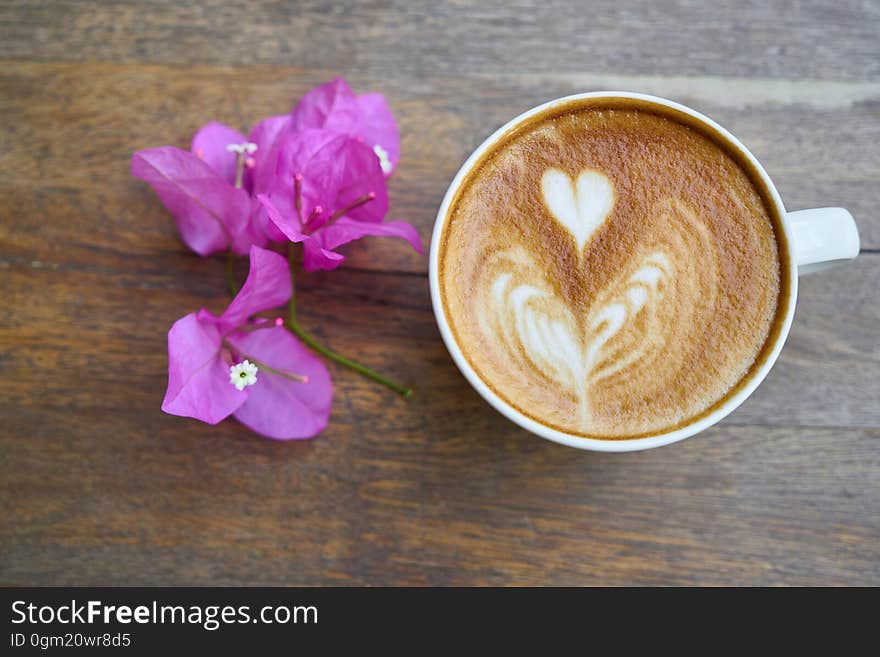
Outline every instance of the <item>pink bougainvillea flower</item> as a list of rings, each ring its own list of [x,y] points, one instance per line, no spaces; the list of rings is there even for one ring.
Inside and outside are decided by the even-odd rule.
[[[273,241],[291,241],[304,243],[304,265],[307,270],[332,269],[339,266],[344,258],[333,250],[338,246],[367,235],[400,237],[410,242],[417,251],[423,252],[419,236],[413,227],[403,222],[381,223],[388,209],[387,187],[379,162],[372,151],[363,143],[343,134],[321,129],[304,129],[279,136],[272,148],[273,154],[255,170],[254,192],[264,207],[254,214],[254,225]]]
[[[341,266],[345,257],[335,251],[337,247],[366,236],[396,237],[406,240],[421,254],[423,251],[418,233],[413,226],[405,222],[396,221],[379,223],[358,221],[346,216],[347,208],[325,213],[321,206],[317,206],[307,218],[303,219],[305,215],[295,207],[292,215],[283,215],[266,195],[258,195],[259,202],[263,204],[268,217],[285,235],[290,241],[303,244],[303,265],[305,270],[312,271],[320,269],[331,270]],[[369,193],[354,203],[362,205],[373,201]],[[300,178],[296,178],[296,188],[300,185]],[[324,220],[324,215],[329,215],[329,221]]]
[[[262,212],[255,213],[255,221],[270,238],[301,242],[303,246],[303,262],[305,270],[336,269],[345,258],[334,250],[344,244],[368,235],[398,237],[406,240],[421,254],[422,246],[417,231],[405,222],[382,222],[388,207],[387,189],[379,161],[366,145],[346,135],[322,129],[302,129],[278,138],[274,147],[274,160],[257,170],[254,191],[263,208]]]
[[[380,222],[387,209],[387,192],[375,178],[390,175],[399,160],[400,146],[396,123],[382,94],[355,95],[343,79],[337,78],[308,92],[290,114],[267,117],[256,124],[246,139],[240,131],[215,121],[204,125],[193,138],[190,153],[170,146],[137,151],[132,158],[132,174],[150,183],[176,220],[183,242],[197,254],[206,255],[231,249],[234,253],[247,254],[251,245],[264,246],[270,241],[285,241],[288,237],[272,222],[254,196],[259,193],[267,194],[285,215],[290,213],[291,171],[305,173],[310,159],[314,174],[305,177],[302,195],[310,213],[314,207],[342,207],[363,195],[362,190],[368,188],[375,196],[375,202],[352,209],[351,219]]]
[[[168,333],[169,379],[162,409],[169,414],[195,418],[213,425],[231,415],[256,432],[270,438],[284,440],[312,437],[324,429],[328,422],[332,396],[332,384],[325,366],[284,327],[280,319],[273,321],[252,316],[287,303],[291,295],[290,273],[286,260],[274,252],[254,246],[250,251],[250,271],[244,286],[222,315],[216,316],[204,309],[180,318]]]
[[[289,132],[277,140],[270,158],[255,173],[254,193],[267,195],[284,214],[293,210],[294,190],[294,177],[299,173],[302,177],[302,212],[308,217],[318,205],[323,208],[344,207],[371,191],[375,195],[374,202],[352,209],[352,217],[360,221],[381,222],[388,209],[387,187],[376,157],[366,146],[344,135],[325,130],[309,129]],[[277,241],[286,241],[283,235]]]
[[[347,135],[366,144],[378,158],[383,173],[389,177],[396,167],[400,156],[400,143],[396,123],[384,95],[373,93],[356,96],[343,78],[338,78],[315,88],[303,96],[292,112],[290,126],[293,130],[322,129]]]

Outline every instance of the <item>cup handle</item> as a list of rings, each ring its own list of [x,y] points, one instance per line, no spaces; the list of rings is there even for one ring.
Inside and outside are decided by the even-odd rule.
[[[798,275],[810,274],[855,258],[859,254],[860,240],[856,224],[850,212],[843,208],[835,207],[825,207],[786,213],[793,240],[793,253],[798,269]]]

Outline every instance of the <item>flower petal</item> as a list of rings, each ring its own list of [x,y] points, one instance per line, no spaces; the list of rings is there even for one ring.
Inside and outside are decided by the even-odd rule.
[[[325,129],[350,135],[360,122],[360,110],[355,95],[343,78],[337,78],[315,88],[305,94],[293,110],[291,114],[291,124],[294,129],[299,130],[313,128]]]
[[[292,175],[301,171],[302,162],[306,160],[328,140],[334,138],[336,134],[318,130],[299,131],[291,129],[289,118],[286,123],[274,122],[262,128],[268,134],[264,139],[273,139],[267,150],[262,150],[258,145],[259,163],[254,172],[254,193],[269,193],[282,187],[292,189]],[[280,161],[282,149],[290,141],[294,142],[293,146],[285,148],[285,161]],[[273,134],[269,135],[270,130]]]
[[[248,137],[248,141],[257,144],[258,148],[255,154],[254,154],[257,159],[262,152],[264,154],[269,152],[274,144],[278,135],[290,124],[290,115],[284,114],[265,118],[256,124],[252,129]]]
[[[405,222],[397,221],[378,223],[364,223],[344,217],[315,234],[315,238],[324,249],[333,250],[339,246],[366,236],[398,237],[409,242],[418,253],[424,253],[419,234],[413,226]]]
[[[306,236],[303,240],[303,267],[306,271],[327,270],[332,270],[338,268],[344,261],[344,256],[327,249],[322,248],[319,242],[311,236]]]
[[[295,216],[295,212],[289,207],[284,214],[266,194],[257,194],[257,200],[261,205],[269,221],[274,225],[276,229],[282,233],[282,238],[286,238],[293,242],[302,242],[306,237],[302,232],[298,221]]]
[[[194,312],[176,321],[168,333],[169,379],[162,407],[163,412],[175,415],[195,418],[213,425],[227,417],[242,405],[247,398],[247,393],[239,391],[229,383],[229,367],[221,357],[221,335],[213,323],[201,320]]]
[[[172,146],[164,146],[136,152],[132,157],[131,170],[133,176],[142,179],[152,186],[166,207],[175,218],[184,244],[200,255],[206,255],[227,249],[232,244],[239,253],[244,248],[239,237],[245,230],[250,216],[250,199],[244,190],[234,188],[217,174],[210,166],[192,154]]]
[[[342,133],[364,142],[371,150],[377,145],[383,147],[393,168],[398,164],[400,152],[400,146],[397,126],[385,97],[381,94],[373,93],[356,96],[343,78],[337,78],[308,92],[291,113],[291,125],[295,130],[310,129],[322,129]]]
[[[259,194],[258,199],[263,205],[268,216],[290,241],[303,244],[303,266],[306,271],[314,271],[319,269],[330,270],[337,268],[344,260],[344,256],[322,248],[319,242],[311,236],[302,233],[294,223],[283,216],[267,197]]]
[[[270,438],[281,440],[311,438],[327,427],[332,401],[332,384],[329,373],[322,362],[282,326],[231,335],[228,339],[240,353],[278,370],[308,377],[308,383],[297,382],[263,368],[258,373],[257,383],[248,388],[248,400],[234,413],[237,419],[254,431]]]
[[[347,138],[343,135],[322,130],[309,130],[299,131],[286,130],[279,134],[268,160],[257,166],[253,191],[257,195],[263,194],[269,199],[285,219],[299,227],[299,221],[294,205],[294,175],[303,173],[302,190],[302,217],[307,218],[318,205],[329,212],[338,192],[338,174],[331,173],[342,164],[327,157],[313,163],[315,155],[330,144],[330,152],[334,152]],[[259,208],[253,222],[263,230],[270,241],[284,241],[285,237],[268,218],[265,209]]]
[[[358,132],[354,137],[362,137],[366,145],[373,148],[377,145],[386,151],[389,160],[394,168],[388,173],[389,177],[399,161],[400,155],[400,142],[396,122],[385,98],[382,94],[372,93],[358,96],[357,104],[361,114]]]
[[[270,218],[264,205],[258,200],[259,196],[268,200],[268,196],[264,194],[258,194],[254,206],[251,217],[251,224],[252,230],[263,237],[264,243],[254,242],[262,247],[267,242],[284,242],[288,239],[285,235]],[[288,216],[292,216],[291,202],[283,203],[284,199],[282,195],[275,195],[276,201],[283,204],[288,210]]]
[[[244,285],[217,322],[220,332],[224,334],[245,324],[249,317],[259,312],[279,307],[288,302],[292,292],[288,262],[275,252],[253,246],[250,251],[250,270]]]
[[[328,220],[334,211],[344,208],[364,195],[372,193],[375,198],[351,211],[350,216],[362,221],[381,221],[387,212],[388,202],[386,182],[378,158],[371,148],[345,135],[320,129],[306,129],[299,131],[288,130],[278,135],[274,148],[278,152],[260,167],[255,175],[254,193],[266,195],[284,217],[298,223],[293,203],[294,195],[294,176],[301,173],[302,219],[306,220],[319,205],[324,211],[324,221]],[[269,238],[277,241],[270,231]]]
[[[249,253],[251,246],[265,247],[270,240],[264,228],[264,224],[268,222],[261,204],[255,198],[250,197],[250,217],[243,232],[235,239],[234,253],[245,254]],[[275,241],[283,241],[283,236],[279,236]]]
[[[255,125],[248,136],[248,141],[257,144],[257,150],[253,155],[254,167],[245,169],[245,189],[253,190],[259,172],[271,167],[277,157],[277,145],[278,137],[286,131],[290,124],[290,114],[266,117]]]
[[[331,270],[340,266],[344,260],[344,256],[333,251],[337,247],[365,236],[380,236],[397,237],[407,241],[420,253],[424,252],[417,230],[411,225],[405,222],[370,223],[356,221],[347,217],[340,218],[332,224],[317,231],[312,235],[306,235],[290,220],[283,216],[269,199],[264,195],[259,195],[258,200],[264,207],[269,217],[291,242],[303,243],[303,266],[306,271]]]
[[[210,122],[201,128],[192,139],[191,152],[207,164],[219,175],[231,185],[234,185],[235,180],[237,155],[227,150],[227,145],[244,143],[246,139],[241,133],[233,128],[217,122]]]
[[[377,157],[370,148],[345,135],[319,130],[307,130],[284,137],[276,166],[276,184],[269,187],[267,195],[283,217],[291,217],[291,221],[298,224],[293,203],[295,174],[302,174],[302,217],[305,221],[319,205],[323,210],[322,221],[327,222],[333,213],[346,207],[368,194],[373,194],[374,199],[348,212],[348,216],[362,221],[381,222],[388,210],[387,185]],[[321,221],[311,225],[310,231],[321,226]]]
[[[349,139],[334,153],[326,154],[336,158],[339,163],[336,197],[331,209],[336,211],[344,208],[367,194],[374,194],[374,199],[346,213],[347,217],[366,222],[381,222],[387,213],[388,208],[387,184],[378,158],[372,148],[354,139]],[[325,155],[323,151],[316,155],[316,160]]]
[[[344,165],[339,154],[348,139],[345,135],[318,129],[309,129],[296,132],[290,130],[279,137],[278,152],[271,178],[267,180],[261,171],[255,192],[267,194],[284,215],[288,207],[293,213],[294,176],[302,173],[302,205],[303,219],[307,218],[318,205],[327,211],[331,211],[339,189]]]

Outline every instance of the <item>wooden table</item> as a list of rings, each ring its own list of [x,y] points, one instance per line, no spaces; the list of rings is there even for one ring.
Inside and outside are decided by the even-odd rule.
[[[880,298],[880,4],[876,1],[729,3],[611,0],[592,2],[280,2],[47,2],[5,1],[0,9],[0,420],[0,582],[7,584],[393,584],[880,584]],[[279,443],[258,438],[230,419],[215,428],[160,412],[167,376],[166,331],[176,318],[204,306],[217,312],[225,306],[223,258],[200,259],[180,245],[172,219],[149,188],[128,175],[133,150],[168,143],[186,147],[193,132],[211,118],[245,128],[259,116],[284,112],[303,91],[340,73],[358,90],[386,93],[400,123],[404,155],[391,187],[391,218],[413,221],[427,241],[444,188],[466,155],[500,123],[543,100],[578,91],[611,88],[657,93],[690,104],[733,130],[765,164],[790,208],[843,204],[858,218],[864,250],[856,263],[803,280],[795,325],[777,366],[746,405],[696,439],[653,451],[619,455],[584,453],[531,437],[493,411],[464,381],[443,347],[431,313],[425,260],[397,241],[368,240],[351,247],[345,268],[299,280],[301,322],[328,344],[418,387],[410,402],[333,365],[336,396],[330,428],[314,441]]]

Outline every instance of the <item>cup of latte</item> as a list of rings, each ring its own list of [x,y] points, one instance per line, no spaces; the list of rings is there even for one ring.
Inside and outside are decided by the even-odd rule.
[[[860,242],[853,217],[841,207],[788,212],[764,168],[736,137],[709,118],[676,102],[636,93],[594,92],[558,99],[523,113],[495,132],[465,162],[448,189],[437,216],[430,251],[430,283],[433,307],[442,336],[457,366],[481,396],[508,418],[539,436],[574,447],[603,451],[631,451],[666,445],[698,433],[722,419],[744,401],[763,380],[780,353],[793,318],[799,276],[857,256]]]

